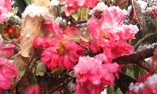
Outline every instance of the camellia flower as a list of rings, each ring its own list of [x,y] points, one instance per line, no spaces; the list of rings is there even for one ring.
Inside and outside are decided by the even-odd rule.
[[[0,57],[0,87],[4,89],[8,89],[10,87],[11,83],[11,79],[15,78],[17,76],[18,72],[16,68],[13,64],[12,61],[5,59],[1,59]]]
[[[72,69],[74,65],[73,63],[78,61],[79,57],[83,55],[83,51],[84,53],[86,50],[86,49],[79,45],[75,42],[70,40],[70,36],[75,36],[75,32],[78,30],[76,28],[72,28],[68,27],[64,30],[64,35],[63,32],[59,26],[59,24],[54,21],[47,21],[49,22],[45,22],[45,24],[47,28],[54,36],[53,38],[41,37],[37,37],[34,41],[34,47],[39,48],[47,47],[47,49],[40,55],[45,56],[41,58],[41,62],[46,62],[46,66],[51,69],[52,69],[58,66],[65,68],[68,70]]]
[[[157,74],[153,74],[153,75],[148,77],[144,82],[138,83],[133,84],[132,82],[129,87],[130,90],[125,94],[157,94]]]
[[[1,1],[0,6],[0,23],[3,23],[5,20],[6,15],[11,9],[11,0],[1,0],[0,3]]]
[[[0,87],[4,89],[8,89],[9,88],[11,84],[11,80],[17,76],[18,72],[16,68],[13,64],[11,60],[7,60],[7,58],[11,56],[14,52],[13,50],[14,46],[15,45],[9,44],[5,44],[7,45],[2,44],[3,40],[0,34]]]
[[[122,23],[124,19],[127,14],[127,11],[123,10],[122,10],[118,7],[107,7],[105,4],[102,11],[102,9],[101,8],[102,14],[101,18],[100,20],[94,16],[93,16],[88,20],[87,25],[91,34],[93,39],[91,39],[96,41],[91,41],[91,45],[90,48],[95,54],[98,50],[99,51],[99,47],[102,47],[105,55],[108,55],[109,59],[108,61],[112,61],[110,60],[117,58],[115,57],[121,56],[127,54],[129,54],[133,48],[132,49],[131,45],[125,42],[127,40],[136,38],[133,36],[137,33],[138,29],[137,26],[133,25],[125,25]],[[99,9],[99,7],[97,6],[98,8],[94,8],[96,9],[92,12],[100,10]],[[97,47],[98,49],[96,49]],[[102,4],[101,5],[102,7]]]
[[[119,65],[117,63],[109,64],[102,64],[102,61],[97,58],[96,57],[92,58],[88,56],[84,57],[80,57],[79,60],[78,64],[74,67],[74,71],[76,76],[76,83],[75,90],[75,94],[100,94],[102,90],[104,90],[106,85],[114,85],[115,78],[114,77],[113,73],[116,72],[117,72]]]
[[[93,7],[91,8],[95,7],[98,2],[98,0],[62,0],[66,2],[66,4],[64,6],[65,14],[68,16],[75,12],[77,10],[82,6],[86,7],[84,8]]]
[[[39,85],[31,85],[27,86],[24,90],[24,94],[42,94],[42,93],[41,89]]]

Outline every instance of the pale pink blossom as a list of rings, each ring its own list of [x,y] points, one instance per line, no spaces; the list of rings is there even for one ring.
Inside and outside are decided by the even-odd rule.
[[[95,57],[94,58],[87,56],[85,57],[80,57],[79,60],[78,64],[74,67],[74,71],[76,76],[76,83],[75,90],[75,94],[100,94],[101,91],[104,90],[106,85],[114,85],[114,83],[115,79],[113,74],[115,71],[116,73],[119,66],[117,63],[109,64],[102,64],[102,61]]]
[[[11,9],[11,1],[9,0],[1,0],[0,3],[0,23],[3,23],[5,20],[5,18],[7,14]]]
[[[129,87],[130,90],[125,94],[157,94],[157,74],[152,74],[154,75],[150,76],[146,79],[145,80],[144,82],[138,83],[133,84],[132,82]]]
[[[60,67],[66,68],[68,70],[72,69],[74,65],[74,62],[77,62],[80,56],[83,56],[83,52],[87,51],[86,50],[86,49],[75,42],[70,40],[69,37],[71,36],[75,36],[75,32],[77,32],[77,30],[76,28],[72,28],[68,27],[64,30],[64,34],[61,28],[60,29],[59,24],[53,21],[47,21],[49,22],[45,22],[47,29],[55,36],[51,38],[43,37],[37,37],[34,41],[34,47],[39,48],[47,47],[45,48],[47,48],[41,55],[45,57],[42,57],[41,60],[42,62],[46,62],[46,66],[51,69],[52,69],[59,66]]]

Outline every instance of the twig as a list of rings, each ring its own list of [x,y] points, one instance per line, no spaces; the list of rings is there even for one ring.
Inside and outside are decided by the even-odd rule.
[[[113,62],[117,62],[119,64],[125,64],[134,63],[143,68],[147,70],[148,72],[150,69],[150,67],[148,63],[142,61],[145,60],[143,59],[150,57],[154,55],[154,52],[157,47],[157,43],[153,43],[152,45],[145,45],[141,48],[142,49],[138,51],[131,54],[122,56],[117,58],[112,61]]]

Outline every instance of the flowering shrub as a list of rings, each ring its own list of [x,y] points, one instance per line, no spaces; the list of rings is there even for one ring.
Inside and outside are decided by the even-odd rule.
[[[4,93],[13,94],[68,94],[99,94],[107,91],[108,94],[115,93],[122,94],[120,93],[135,94],[156,94],[156,79],[157,67],[156,60],[157,56],[156,43],[157,36],[156,35],[157,28],[156,19],[156,1],[154,0],[150,2],[143,0],[33,0],[31,3],[31,0],[2,0],[0,3],[0,74],[0,94]]]

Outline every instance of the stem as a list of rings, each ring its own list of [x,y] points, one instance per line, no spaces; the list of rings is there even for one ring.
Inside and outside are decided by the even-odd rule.
[[[144,62],[144,59],[150,57],[154,55],[154,52],[157,47],[157,43],[153,43],[152,45],[144,45],[142,49],[141,50],[128,55],[125,55],[117,58],[112,61],[113,62],[117,62],[119,64],[127,64],[132,63],[136,64],[141,67],[147,70],[148,72],[150,69],[150,65],[148,63]]]

